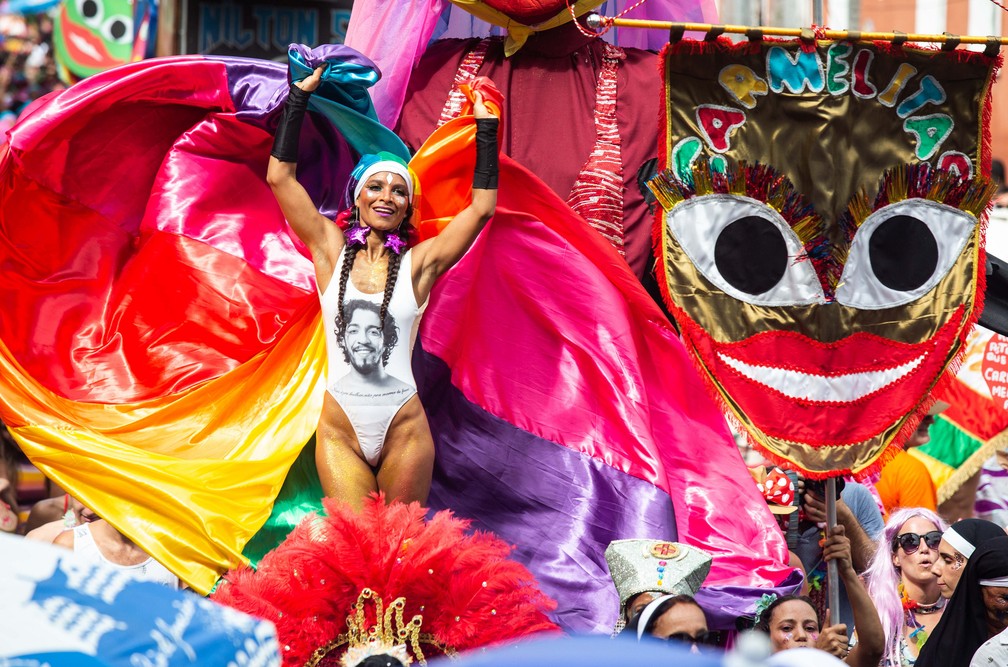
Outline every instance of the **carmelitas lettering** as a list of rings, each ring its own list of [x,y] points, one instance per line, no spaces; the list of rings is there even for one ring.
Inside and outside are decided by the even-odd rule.
[[[994,382],[1008,384],[1008,371],[1001,370],[997,370],[988,367],[984,369],[983,373],[984,379],[988,382]]]
[[[735,153],[735,137],[751,123],[764,128],[765,122],[756,118],[768,99],[790,98],[789,106],[770,102],[775,114],[787,116],[802,105],[814,106],[817,100],[828,108],[823,117],[825,138],[836,132],[829,125],[830,117],[850,112],[858,115],[870,111],[863,106],[869,102],[892,119],[892,132],[901,133],[917,161],[928,161],[938,168],[970,177],[976,172],[970,151],[953,145],[956,111],[948,104],[951,94],[940,78],[929,72],[923,59],[899,62],[874,45],[858,45],[847,42],[821,42],[813,49],[796,44],[768,45],[761,56],[742,57],[742,62],[724,62],[716,72],[717,81],[727,96],[723,100],[697,98],[691,110],[690,131],[680,135],[671,149],[672,165],[685,178],[696,159],[705,154],[708,158]],[[783,134],[774,138],[784,151],[789,136]]]
[[[940,105],[948,98],[943,86],[930,74],[915,79],[917,72],[915,67],[904,62],[881,88],[873,81],[871,69],[875,53],[863,47],[857,50],[849,43],[838,43],[828,47],[825,64],[818,51],[789,50],[778,46],[770,47],[766,57],[766,67],[763,77],[744,65],[732,64],[722,69],[718,82],[746,109],[757,105],[756,97],[771,93],[782,94],[821,93],[824,89],[834,96],[852,94],[861,99],[876,99],[880,104],[895,109],[897,116],[908,120],[904,123],[904,130],[914,135],[917,143],[917,158],[924,160],[934,155],[951,131],[953,120],[949,114],[937,113],[916,117],[912,116],[929,105]],[[745,111],[709,105],[698,105],[696,113],[710,147],[719,153],[727,150],[730,132],[745,123]],[[916,87],[907,88],[912,79],[916,81]]]

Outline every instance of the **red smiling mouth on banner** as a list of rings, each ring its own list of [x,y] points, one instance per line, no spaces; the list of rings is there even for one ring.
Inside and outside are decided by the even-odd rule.
[[[722,385],[729,401],[737,403],[758,430],[774,438],[808,443],[814,446],[841,445],[862,442],[896,425],[913,413],[921,398],[925,396],[946,364],[961,328],[964,309],[960,309],[933,337],[919,343],[902,343],[872,334],[858,333],[829,344],[792,332],[781,331],[762,333],[736,343],[723,343],[716,341],[691,320],[684,328],[704,366]]]

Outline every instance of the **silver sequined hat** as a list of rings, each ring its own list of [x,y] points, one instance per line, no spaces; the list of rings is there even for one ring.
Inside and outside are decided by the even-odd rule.
[[[653,539],[625,539],[611,542],[604,553],[620,602],[617,629],[623,625],[625,607],[628,600],[639,593],[653,591],[667,594],[695,596],[710,570],[712,556],[703,550],[680,543]]]

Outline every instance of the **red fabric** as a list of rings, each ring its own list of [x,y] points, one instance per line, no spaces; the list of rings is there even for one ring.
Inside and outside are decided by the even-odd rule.
[[[0,337],[26,373],[63,398],[98,403],[129,403],[176,393],[225,374],[276,342],[304,308],[317,307],[310,261],[297,250],[273,196],[262,178],[271,138],[265,130],[237,119],[228,90],[225,63],[194,58],[141,63],[94,77],[26,113],[12,132],[13,149],[0,176],[0,243]],[[84,169],[78,162],[83,154],[102,168]],[[243,146],[247,158],[235,159],[234,146]]]
[[[504,96],[496,86],[492,80],[484,76],[478,76],[473,79],[471,83],[467,84],[462,91],[468,98],[469,93],[482,95],[484,104],[496,115],[500,116],[504,107]],[[459,115],[471,115],[471,103],[463,105]]]
[[[566,6],[567,0],[485,0],[486,5],[526,25],[533,25],[548,19],[555,15]]]
[[[972,437],[983,441],[987,441],[1008,429],[1008,410],[1005,406],[1005,398],[991,398],[977,392],[964,382],[956,381],[948,384],[938,397],[951,405],[941,416],[953,423]]]
[[[469,400],[508,423],[657,486],[674,500],[678,534],[684,542],[717,554],[706,583],[717,586],[775,586],[785,578],[786,545],[742,461],[721,412],[705,391],[674,328],[614,249],[542,183],[514,161],[502,156],[499,196],[496,215],[464,258],[439,282],[421,327],[424,348],[452,368],[452,382]],[[424,199],[433,204],[451,200],[451,192],[436,189],[453,179],[434,177]],[[437,167],[465,169],[464,157],[441,154]]]

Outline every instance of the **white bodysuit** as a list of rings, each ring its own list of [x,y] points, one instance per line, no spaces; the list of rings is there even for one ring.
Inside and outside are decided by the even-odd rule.
[[[407,250],[401,260],[396,283],[388,306],[386,330],[382,332],[377,314],[384,297],[384,293],[370,294],[359,291],[348,277],[344,298],[344,308],[348,310],[347,334],[342,345],[337,336],[338,318],[339,278],[347,252],[342,253],[326,290],[320,296],[328,359],[327,389],[343,410],[354,429],[362,452],[369,465],[377,467],[389,426],[402,406],[417,392],[411,362],[420,318],[427,304],[418,307],[412,284],[412,250]],[[388,333],[389,325],[394,325],[397,338],[393,343]],[[368,302],[372,311],[366,312],[359,302]],[[392,344],[385,361],[385,351]],[[357,364],[347,360],[348,356]]]

